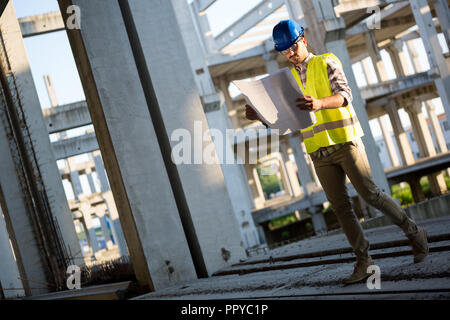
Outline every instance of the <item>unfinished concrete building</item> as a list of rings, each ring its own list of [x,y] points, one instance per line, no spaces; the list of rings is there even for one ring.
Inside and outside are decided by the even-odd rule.
[[[323,213],[327,201],[299,135],[293,134],[277,137],[278,143],[254,164],[174,164],[171,157],[175,144],[171,134],[181,127],[193,133],[199,123],[204,148],[213,142],[209,128],[220,130],[265,128],[244,118],[244,97],[230,95],[230,81],[263,76],[289,65],[273,48],[271,29],[280,20],[291,17],[305,27],[308,41],[315,54],[332,52],[340,58],[353,93],[353,104],[365,134],[363,139],[375,182],[387,193],[391,193],[391,186],[404,181],[410,185],[416,205],[407,209],[415,219],[429,216],[431,201],[426,201],[420,182],[422,176],[428,177],[432,194],[440,203],[432,208],[434,217],[450,213],[450,200],[444,178],[450,164],[450,154],[431,99],[440,98],[446,114],[450,113],[450,56],[443,53],[437,34],[442,34],[449,48],[450,19],[448,0],[369,0],[264,0],[218,35],[213,37],[206,14],[216,0],[119,1],[59,0],[60,11],[17,19],[12,1],[1,1],[2,14],[0,19],[2,69],[0,210],[0,253],[0,286],[9,296],[38,294],[63,288],[66,266],[86,263],[76,233],[83,229],[90,247],[89,256],[101,258],[92,219],[99,217],[106,247],[120,256],[130,255],[138,282],[144,290],[153,291],[194,279],[208,277],[220,269],[246,258],[253,250],[280,241],[269,222],[292,213],[299,222],[310,221],[310,234],[323,235],[332,228]],[[23,38],[66,29],[87,101],[59,106],[50,77],[45,80],[52,108],[41,111],[23,43]],[[381,165],[369,122],[378,119],[393,167],[386,170]],[[379,213],[368,207],[349,182],[348,187],[360,220],[380,221]],[[399,115],[399,108],[407,111],[420,152],[420,159],[414,158]],[[260,170],[267,167],[277,168],[274,173],[279,182],[279,190],[271,194],[262,188]],[[431,69],[422,71],[412,39],[422,39]],[[268,145],[249,148],[251,136],[223,147],[232,153],[243,143],[248,153],[258,153]],[[92,124],[95,130],[74,138],[66,138],[65,131]],[[389,80],[380,51],[387,50],[397,78]],[[361,66],[367,85],[359,87],[352,68],[356,63]],[[398,159],[384,116],[388,114],[400,155]],[[62,183],[64,179],[73,187],[74,199],[67,202]],[[86,175],[92,194],[84,194],[80,182],[81,175]],[[71,157],[89,153],[89,161],[77,164]],[[69,6],[78,6],[82,19],[75,21]],[[422,108],[424,102],[433,133],[429,129]],[[66,166],[58,168],[56,160],[64,160]],[[411,57],[413,69],[407,64],[407,54]],[[160,30],[172,30],[162,38]],[[35,289],[34,282],[48,284]],[[59,136],[51,143],[48,135]]]

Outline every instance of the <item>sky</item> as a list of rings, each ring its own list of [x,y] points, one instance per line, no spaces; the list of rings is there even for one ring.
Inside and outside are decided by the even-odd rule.
[[[50,108],[50,103],[43,79],[43,75],[50,75],[54,86],[59,104],[67,104],[85,99],[83,91],[71,50],[65,31],[61,31],[24,39],[32,73],[42,108]],[[217,35],[262,0],[218,0],[207,9],[207,15],[213,35]],[[13,0],[17,16],[22,17],[54,11],[58,11],[59,7],[56,0]],[[423,64],[423,70],[427,70],[429,67],[425,51],[420,39],[416,39],[417,48]],[[395,78],[395,73],[387,53],[383,50],[381,53],[389,78]],[[361,67],[358,63],[353,66],[358,85],[365,85],[365,80],[361,75]],[[370,121],[370,125],[374,136],[382,135],[377,121]],[[405,127],[410,127],[409,119],[404,112],[400,112],[402,122]],[[443,109],[439,99],[435,100],[437,114],[443,113]],[[68,136],[80,135],[80,128],[68,132]]]

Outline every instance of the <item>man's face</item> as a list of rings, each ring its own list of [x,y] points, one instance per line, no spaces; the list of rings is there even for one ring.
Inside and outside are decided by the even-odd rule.
[[[288,59],[291,63],[295,64],[299,64],[305,60],[309,53],[307,49],[307,42],[306,38],[302,37],[303,38],[300,38],[298,42],[293,45],[288,49],[282,52],[286,59]]]

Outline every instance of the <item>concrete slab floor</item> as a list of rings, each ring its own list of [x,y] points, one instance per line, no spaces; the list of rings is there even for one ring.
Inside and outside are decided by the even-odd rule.
[[[414,265],[411,255],[378,259],[374,259],[374,263],[380,268],[381,278],[381,289],[368,289],[366,282],[345,286],[341,284],[341,279],[348,276],[353,270],[353,263],[339,263],[281,270],[275,270],[239,275],[218,276],[192,281],[183,285],[179,285],[141,296],[134,299],[262,299],[266,298],[271,299],[450,299],[450,251],[431,252],[426,260]],[[266,259],[271,256],[276,257],[332,249],[350,247],[343,233],[337,235],[320,237],[304,240],[271,250],[266,254],[251,258],[246,261]],[[407,239],[397,226],[388,226],[364,231],[370,243],[376,243]],[[429,236],[450,233],[450,216],[421,221],[417,223],[426,229]],[[430,244],[430,247],[440,245],[448,245],[448,240],[443,242]],[[399,250],[393,247],[392,251]]]

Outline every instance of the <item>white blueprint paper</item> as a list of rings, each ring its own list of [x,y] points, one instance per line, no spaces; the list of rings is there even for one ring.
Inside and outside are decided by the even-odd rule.
[[[261,79],[252,81],[239,80],[233,82],[245,97],[246,101],[256,112],[263,121],[268,124],[271,129],[280,129],[280,135],[288,134],[294,131],[306,128],[317,122],[314,112],[305,111],[296,107],[296,99],[303,95],[289,68],[284,68],[271,75]]]

